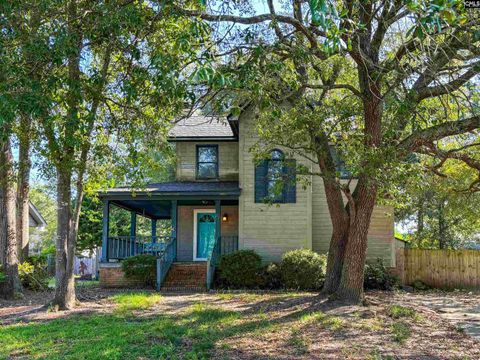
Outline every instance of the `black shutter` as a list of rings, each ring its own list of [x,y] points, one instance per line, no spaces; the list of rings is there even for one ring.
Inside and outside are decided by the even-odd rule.
[[[296,159],[287,159],[283,168],[285,183],[284,181],[283,193],[284,203],[296,203]]]
[[[267,195],[267,187],[266,180],[268,169],[268,160],[262,160],[255,168],[255,203],[260,203],[264,202],[264,199]]]

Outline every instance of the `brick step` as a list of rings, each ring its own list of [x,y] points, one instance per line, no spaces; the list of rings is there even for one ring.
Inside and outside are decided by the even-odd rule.
[[[191,263],[173,263],[170,268],[163,284],[162,283],[161,291],[168,292],[202,292],[206,291],[207,267],[207,262],[193,262]]]
[[[180,276],[204,276],[206,273],[206,271],[199,271],[195,272],[189,271],[182,271],[175,269],[171,269],[170,268],[169,273],[174,274]]]
[[[165,282],[161,285],[167,287],[179,287],[183,286],[187,287],[191,286],[196,287],[200,287],[204,286],[205,283],[203,282]]]
[[[202,286],[162,286],[161,288],[161,292],[172,292],[181,293],[200,292],[206,292],[207,290],[205,286],[201,287]]]
[[[200,278],[180,279],[182,278],[168,278],[168,277],[164,280],[164,284],[202,284],[202,285],[206,282],[206,278],[204,277]]]
[[[172,286],[181,285],[198,285],[203,286],[204,283],[205,285],[206,280],[202,279],[203,280],[178,280],[172,279],[174,280],[168,280],[163,282],[164,285],[174,285]]]

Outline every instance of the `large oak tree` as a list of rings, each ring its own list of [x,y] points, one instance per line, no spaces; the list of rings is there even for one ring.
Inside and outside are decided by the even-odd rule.
[[[466,10],[462,1],[445,0],[417,1],[386,0],[359,1],[297,0],[276,2],[269,0],[265,3],[266,12],[258,14],[259,3],[254,1],[201,3],[172,3],[171,7],[183,15],[202,19],[210,24],[214,37],[221,40],[215,49],[210,49],[197,78],[205,93],[219,96],[235,112],[249,106],[255,107],[259,114],[258,125],[261,142],[257,146],[279,144],[312,161],[318,169],[299,169],[300,173],[322,176],[333,230],[329,252],[325,292],[340,300],[359,303],[363,298],[363,275],[367,246],[367,234],[373,209],[379,198],[387,198],[395,181],[418,169],[411,157],[413,153],[423,154],[437,160],[436,171],[448,160],[461,162],[479,171],[479,160],[471,150],[477,143],[480,115],[472,100],[478,89],[480,66],[480,21],[478,12]],[[333,143],[351,171],[348,179],[342,179],[330,149]],[[217,80],[221,74],[227,78],[219,89]],[[457,148],[447,147],[452,140],[462,144]]]

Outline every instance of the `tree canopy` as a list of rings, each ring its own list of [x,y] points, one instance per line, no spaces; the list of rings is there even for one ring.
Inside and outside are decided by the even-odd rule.
[[[188,17],[200,18],[210,24],[215,45],[206,49],[205,61],[197,71],[197,85],[201,100],[220,99],[218,109],[228,106],[234,114],[253,107],[258,115],[257,127],[261,139],[253,151],[261,154],[275,145],[281,145],[294,154],[312,162],[315,166],[298,168],[300,174],[322,176],[333,228],[325,291],[345,300],[358,301],[363,297],[362,288],[368,226],[374,205],[381,199],[392,200],[396,184],[429,167],[439,173],[447,162],[456,162],[474,169],[467,188],[476,191],[480,172],[477,147],[480,118],[478,106],[478,86],[480,67],[479,40],[480,22],[478,12],[466,10],[462,1],[448,0],[416,1],[277,1],[268,0],[266,13],[259,13],[256,1],[170,4],[176,11]],[[332,144],[351,172],[349,179],[341,179],[330,149]],[[431,160],[413,161],[417,155]]]

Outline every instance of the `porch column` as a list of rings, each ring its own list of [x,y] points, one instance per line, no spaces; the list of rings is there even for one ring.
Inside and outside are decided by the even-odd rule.
[[[215,213],[216,217],[215,226],[216,224],[215,231],[215,238],[218,243],[219,254],[221,254],[221,201],[219,200],[215,200]]]
[[[177,209],[178,201],[176,200],[172,200],[171,203],[171,227],[172,225],[171,236],[172,238],[176,238],[177,234]]]
[[[151,227],[152,243],[156,243],[157,241],[157,221],[156,219],[152,219],[151,222]]]
[[[101,261],[104,262],[108,262],[109,258],[108,255],[108,249],[109,227],[109,200],[103,200],[103,216],[102,221],[103,225],[102,232],[102,252]]]
[[[171,203],[171,228],[172,226],[171,233],[171,241],[175,241],[174,248],[174,257],[173,261],[176,261],[177,252],[177,248],[178,242],[176,241],[177,231],[177,208],[178,204],[177,200],[172,200]]]
[[[136,234],[136,213],[132,211],[131,213],[130,211],[131,216],[130,223],[130,256],[134,256],[136,251],[136,238],[135,240]]]

